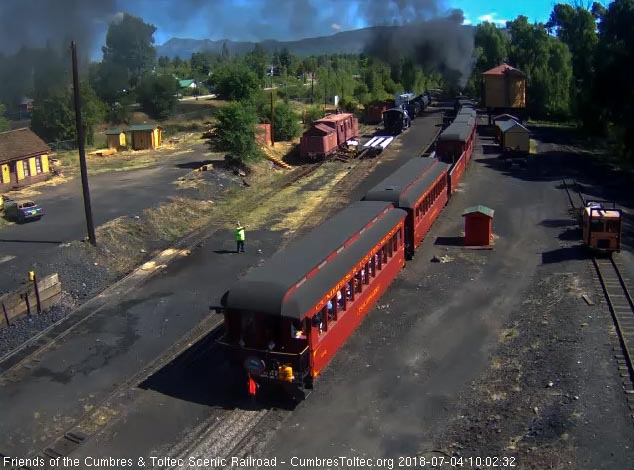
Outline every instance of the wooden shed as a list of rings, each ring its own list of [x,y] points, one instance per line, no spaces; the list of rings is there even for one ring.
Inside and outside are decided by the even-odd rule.
[[[482,205],[478,205],[466,209],[462,214],[465,219],[465,235],[464,242],[465,246],[490,246],[492,239],[492,223],[494,210]]]
[[[520,123],[512,120],[501,121],[496,124],[500,134],[500,143],[502,151],[511,151],[516,152],[529,153],[530,149],[530,131]]]
[[[133,125],[129,126],[126,132],[129,137],[132,149],[137,150],[153,149],[159,147],[162,141],[162,129],[160,126],[148,124],[142,124],[140,125]]]
[[[484,106],[488,108],[518,108],[523,109],[526,105],[526,75],[521,71],[506,64],[501,65],[482,73],[482,94]]]
[[[0,133],[0,191],[23,187],[33,183],[45,180],[50,177],[49,158],[50,149],[47,144],[28,128],[13,130]]]
[[[127,145],[126,138],[126,133],[123,129],[115,128],[114,129],[110,129],[105,132],[106,137],[107,141],[107,145],[109,149],[115,149],[118,151],[125,149]]]

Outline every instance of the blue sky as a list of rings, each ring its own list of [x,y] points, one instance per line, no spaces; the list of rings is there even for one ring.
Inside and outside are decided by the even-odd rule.
[[[392,0],[170,0],[116,0],[120,9],[143,17],[145,21],[155,24],[158,29],[155,35],[156,43],[160,44],[172,37],[247,40],[254,41],[267,39],[290,40],[325,35],[366,26],[382,18],[388,23],[398,17],[410,17],[424,10],[436,9],[436,15],[455,7],[463,10],[466,23],[476,24],[486,19],[504,26],[505,20],[512,19],[523,13],[531,21],[547,21],[554,4],[559,3],[553,0],[407,0],[410,10],[397,11],[397,2]]]

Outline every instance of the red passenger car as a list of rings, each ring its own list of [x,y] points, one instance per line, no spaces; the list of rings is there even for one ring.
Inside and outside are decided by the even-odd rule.
[[[365,201],[380,201],[391,202],[396,207],[406,210],[405,234],[406,254],[409,258],[413,257],[414,251],[422,241],[442,209],[446,205],[448,197],[447,190],[447,173],[449,169],[449,165],[439,162],[436,158],[415,158],[406,163],[376,186],[369,191],[364,198]]]
[[[406,213],[386,202],[358,202],[353,204],[240,279],[222,298],[226,332],[220,343],[231,351],[232,355],[249,376],[260,384],[281,384],[300,397],[327,364],[380,297],[405,264],[403,232]]]

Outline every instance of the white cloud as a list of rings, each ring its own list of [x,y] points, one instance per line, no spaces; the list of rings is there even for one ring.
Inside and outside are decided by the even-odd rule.
[[[342,27],[340,24],[334,23],[330,25],[333,30],[339,31]]]
[[[462,24],[465,25],[472,25],[472,20],[470,19],[465,15]]]
[[[508,20],[495,18],[498,14],[494,12],[492,13],[491,13],[479,16],[478,19],[481,22],[487,22],[497,24],[501,26],[505,26]]]

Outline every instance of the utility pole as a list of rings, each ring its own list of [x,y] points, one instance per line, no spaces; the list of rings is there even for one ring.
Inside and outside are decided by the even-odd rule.
[[[271,93],[270,101],[271,117],[271,123],[270,127],[271,131],[271,143],[273,148],[275,142],[274,135],[274,91],[272,88]]]
[[[311,104],[314,104],[314,72],[311,72]]]
[[[81,112],[81,108],[80,87],[78,75],[77,52],[76,41],[71,41],[72,65],[73,85],[74,101],[78,146],[81,176],[83,194],[86,220],[89,240],[92,245],[96,247],[96,239],[91,206],[88,179],[85,151],[84,134]]]

